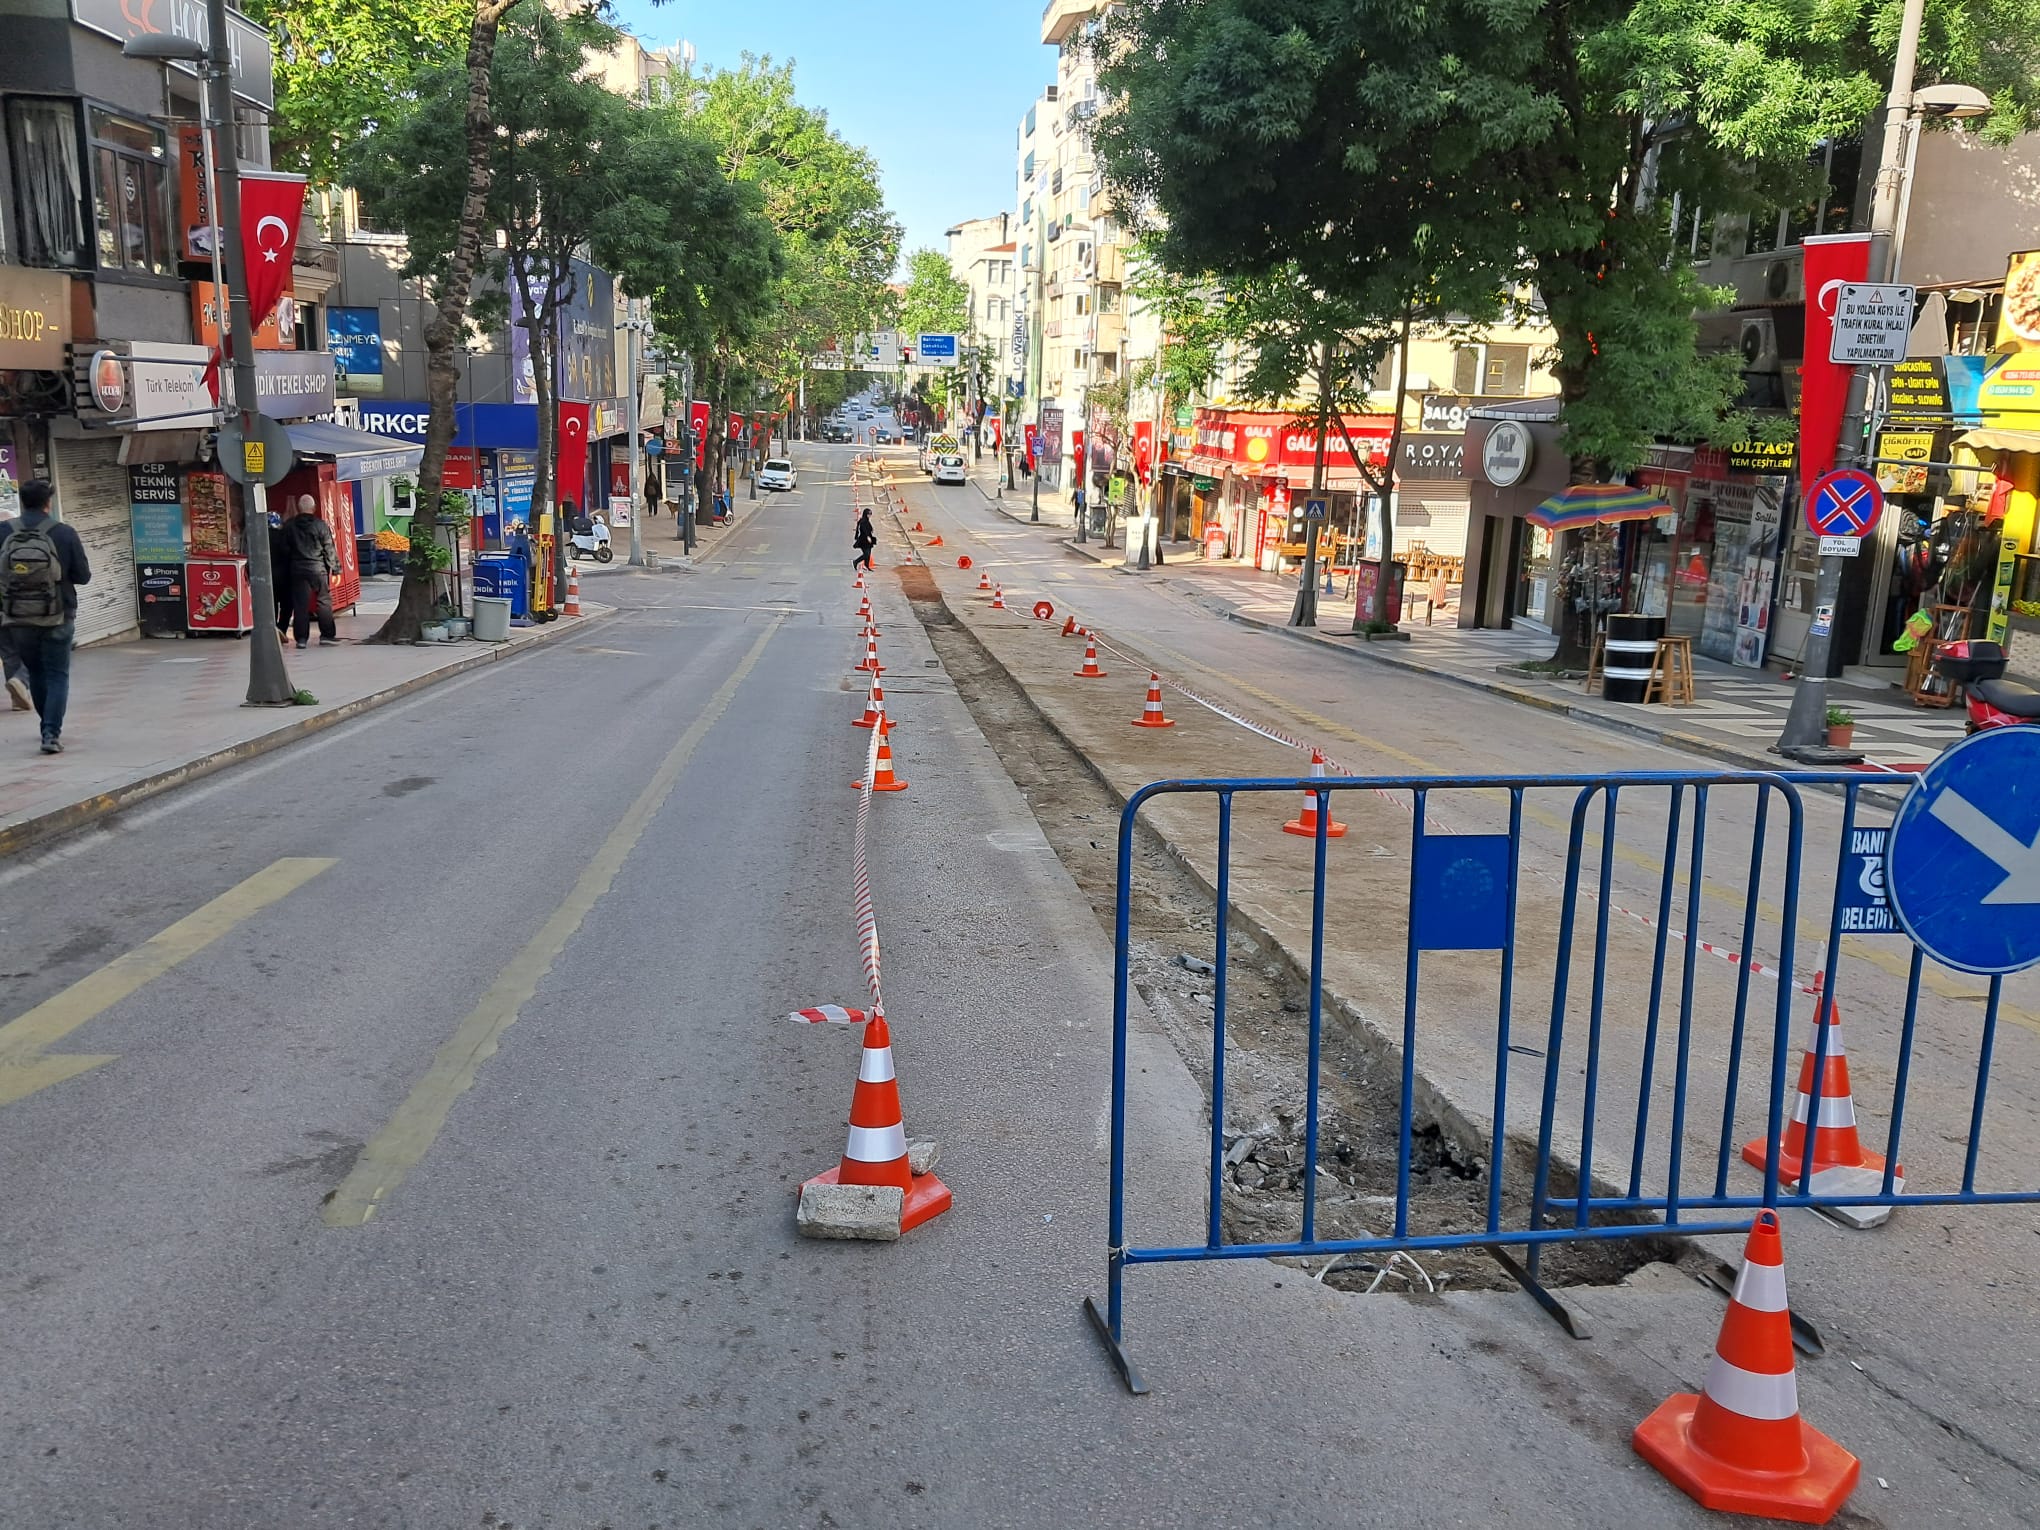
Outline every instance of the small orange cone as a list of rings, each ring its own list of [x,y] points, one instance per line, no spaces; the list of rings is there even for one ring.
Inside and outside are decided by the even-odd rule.
[[[1061,635],[1067,637],[1072,635],[1078,630],[1073,616],[1068,616]]]
[[[1054,609],[1052,603],[1045,599],[1037,601],[1033,609],[1033,613],[1037,619],[1046,621],[1051,620],[1054,613]]]
[[[1827,1027],[1826,1059],[1821,1081],[1818,1123],[1813,1126],[1813,1149],[1809,1193],[1847,1194],[1880,1192],[1886,1159],[1865,1149],[1859,1137],[1838,1005],[1824,994],[1825,973],[1816,973],[1815,986],[1823,995],[1816,1003],[1816,1024]],[[1803,1055],[1793,1114],[1785,1129],[1779,1160],[1781,1184],[1789,1188],[1797,1184],[1804,1168],[1818,1030]],[[1890,1207],[1823,1208],[1859,1227],[1875,1226],[1889,1218]],[[1769,1139],[1761,1136],[1743,1145],[1742,1158],[1760,1171],[1767,1167]],[[1903,1165],[1894,1174],[1893,1191],[1903,1190]]]
[[[872,612],[869,600],[868,594],[860,597],[859,607],[856,615],[859,620],[868,624],[871,620]]]
[[[1096,639],[1087,635],[1087,646],[1082,666],[1075,673],[1078,677],[1089,678],[1103,678],[1107,674],[1098,666]]]
[[[1142,717],[1132,720],[1132,726],[1151,728],[1163,728],[1175,726],[1174,720],[1167,718],[1164,714],[1158,673],[1152,672]]]
[[[1297,819],[1285,823],[1282,827],[1285,832],[1296,835],[1314,837],[1318,831],[1318,794],[1313,790],[1306,790],[1302,809]],[[1346,834],[1348,826],[1331,817],[1329,810],[1330,796],[1326,796],[1327,810],[1326,838],[1338,838]],[[1313,747],[1311,776],[1322,777],[1326,774],[1321,752]]]
[[[977,587],[980,592],[992,589],[992,583],[990,580],[988,571],[981,571],[980,582]]]
[[[921,521],[917,520],[912,529],[914,532],[919,533],[925,531]]]
[[[894,774],[892,758],[888,738],[892,725],[881,713],[876,767],[870,789],[882,792],[900,792],[908,789],[908,783]],[[853,788],[864,789],[867,783],[860,779],[852,782]]]
[[[879,663],[874,634],[867,630],[866,636],[867,652],[863,661],[855,667],[857,671],[868,672],[874,676],[884,673],[884,667]]]
[[[990,609],[1002,611],[1008,609],[1003,599],[1002,587],[995,585]]]
[[[563,616],[577,617],[583,614],[581,610],[577,568],[569,565],[566,602],[562,610]]]
[[[877,677],[873,676],[868,692],[865,712],[860,718],[853,721],[853,727],[866,729],[876,726],[884,715],[884,699],[881,684]]]
[[[940,547],[944,545],[942,537],[938,534],[931,539],[926,545],[930,548]]]
[[[1766,1209],[1755,1220],[1702,1394],[1675,1394],[1638,1426],[1631,1440],[1636,1451],[1680,1489],[1709,1509],[1822,1525],[1835,1515],[1858,1483],[1859,1460],[1800,1418],[1779,1223],[1775,1212]]]
[[[866,587],[864,582],[863,571],[860,566],[857,572],[853,588],[860,591],[864,590]]]
[[[900,1228],[903,1234],[951,1207],[952,1194],[933,1173],[916,1176],[911,1173],[903,1116],[887,1025],[882,1015],[873,1013],[866,1024],[859,1071],[848,1122],[848,1141],[839,1165],[814,1177],[808,1183],[899,1187],[905,1196]]]

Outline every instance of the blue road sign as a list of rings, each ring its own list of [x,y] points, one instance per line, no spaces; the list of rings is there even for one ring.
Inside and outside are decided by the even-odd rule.
[[[1808,523],[1818,535],[1863,537],[1875,526],[1883,507],[1882,493],[1874,478],[1869,473],[1856,469],[1837,469],[1817,479],[1807,494],[1806,513]]]
[[[954,365],[958,358],[958,347],[957,336],[953,334],[925,334],[918,334],[916,349],[919,361],[925,365]]]
[[[1901,926],[1923,950],[1951,968],[1981,974],[2006,974],[2040,963],[2040,728],[2008,727],[1975,734],[1942,754],[1908,793],[1892,826],[1886,860],[1886,890]]]
[[[1305,519],[1321,521],[1328,518],[1329,502],[1322,498],[1311,498],[1304,502],[1303,515]]]

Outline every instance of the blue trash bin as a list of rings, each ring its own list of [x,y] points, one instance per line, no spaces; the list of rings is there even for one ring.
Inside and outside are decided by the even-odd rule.
[[[529,582],[526,562],[523,557],[512,553],[483,555],[474,561],[473,585],[475,594],[507,599],[511,602],[512,620],[529,616]]]

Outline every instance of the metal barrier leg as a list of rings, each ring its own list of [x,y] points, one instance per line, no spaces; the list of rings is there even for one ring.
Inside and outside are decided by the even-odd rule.
[[[1084,1301],[1085,1314],[1105,1347],[1109,1358],[1129,1393],[1136,1396],[1147,1395],[1149,1388],[1119,1339],[1113,1332],[1113,1326],[1099,1310],[1093,1298],[1087,1296]],[[1119,1263],[1115,1255],[1111,1280],[1116,1291],[1120,1278]]]
[[[1499,1244],[1483,1245],[1505,1271],[1575,1340],[1588,1340],[1593,1336],[1580,1317],[1537,1278],[1534,1265],[1541,1246],[1532,1244],[1531,1269],[1520,1264]]]

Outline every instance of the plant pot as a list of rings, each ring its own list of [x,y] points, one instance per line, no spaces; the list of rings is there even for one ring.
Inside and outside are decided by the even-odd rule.
[[[428,643],[435,643],[444,642],[447,638],[448,634],[446,626],[440,623],[429,623],[423,625],[420,630],[421,640]]]
[[[1826,741],[1829,747],[1839,749],[1848,749],[1852,747],[1854,724],[1828,726],[1826,730]]]
[[[444,623],[448,639],[453,640],[463,640],[469,635],[470,623],[467,618],[450,618]]]

